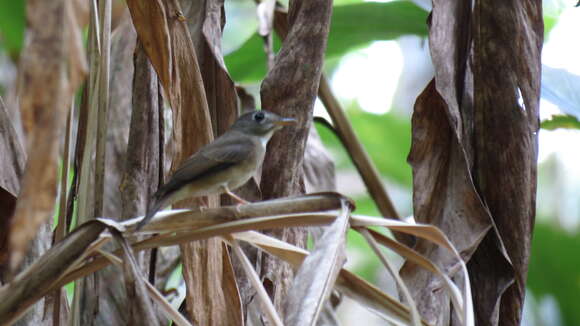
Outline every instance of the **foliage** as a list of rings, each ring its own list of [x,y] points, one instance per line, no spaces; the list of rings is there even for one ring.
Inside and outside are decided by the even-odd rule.
[[[580,311],[578,307],[578,295],[580,291],[580,255],[577,254],[580,247],[580,234],[564,230],[542,223],[538,223],[535,228],[532,246],[532,256],[529,267],[528,280],[528,285],[535,297],[539,299],[547,295],[552,295],[557,299],[566,325],[580,325]]]
[[[16,56],[19,52],[23,45],[25,21],[25,0],[6,0],[0,2],[0,44],[3,43],[4,47],[11,55]]]
[[[559,128],[568,129],[580,129],[580,122],[575,116],[569,115],[554,115],[550,119],[542,121],[541,126],[543,129],[550,130],[561,129]]]
[[[427,32],[425,24],[427,16],[427,12],[408,1],[396,1],[385,3],[378,3],[372,2],[348,4],[334,7],[326,54],[327,59],[344,54],[350,50],[366,45],[375,40],[392,40],[404,35],[412,34],[425,36]],[[266,72],[266,59],[263,49],[263,42],[260,36],[255,34],[242,45],[238,50],[231,53],[225,57],[226,64],[233,79],[240,83],[250,83],[262,80]],[[277,38],[275,48],[279,48],[280,43]]]
[[[403,186],[410,188],[412,181],[411,168],[406,162],[406,158],[409,152],[411,143],[411,126],[409,118],[393,113],[389,113],[380,115],[364,112],[355,103],[347,111],[348,118],[352,123],[355,130],[381,174],[389,179]],[[344,168],[351,165],[350,159],[345,154],[339,142],[334,135],[324,127],[320,126],[317,128],[324,142],[336,155],[336,162],[339,168]]]

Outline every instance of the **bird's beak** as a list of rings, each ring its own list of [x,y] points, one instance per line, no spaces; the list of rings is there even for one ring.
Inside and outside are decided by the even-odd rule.
[[[274,121],[274,124],[280,126],[284,126],[293,125],[296,123],[296,119],[292,118],[282,118],[279,120]]]

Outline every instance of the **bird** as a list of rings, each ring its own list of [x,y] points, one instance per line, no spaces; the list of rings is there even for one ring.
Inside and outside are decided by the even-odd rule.
[[[266,147],[273,134],[285,126],[296,123],[295,119],[282,117],[272,112],[264,110],[258,110],[241,115],[226,132],[212,142],[206,145],[187,159],[174,173],[167,182],[158,189],[149,202],[145,217],[136,225],[136,230],[140,230],[162,208],[182,199],[217,194],[226,193],[240,204],[247,204],[248,202],[231,192],[243,185],[251,178],[262,163],[266,152]]]

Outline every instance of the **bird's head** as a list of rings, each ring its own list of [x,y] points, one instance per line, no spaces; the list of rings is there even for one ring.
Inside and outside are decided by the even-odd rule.
[[[268,111],[262,110],[260,111],[255,111],[242,115],[234,124],[231,128],[247,134],[260,137],[267,136],[268,138],[276,131],[287,125],[291,125],[295,123],[296,119],[280,117],[279,115]]]

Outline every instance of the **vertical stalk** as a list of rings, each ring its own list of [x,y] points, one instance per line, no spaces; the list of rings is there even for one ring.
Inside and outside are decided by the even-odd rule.
[[[111,0],[99,0],[99,13],[101,26],[100,37],[101,42],[100,47],[100,52],[98,90],[98,97],[96,101],[98,108],[98,120],[96,144],[95,181],[95,192],[94,217],[102,216],[103,207],[105,172],[106,145],[107,123],[107,117],[109,98],[110,43],[111,29]]]

